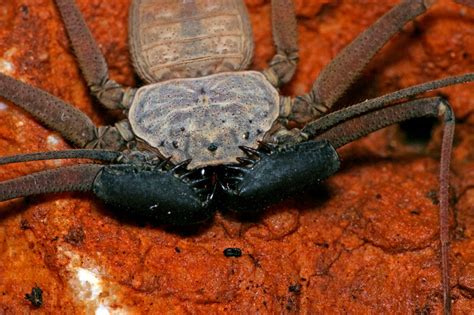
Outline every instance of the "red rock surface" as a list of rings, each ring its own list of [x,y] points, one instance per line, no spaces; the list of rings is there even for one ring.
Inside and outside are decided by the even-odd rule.
[[[122,309],[137,313],[354,313],[441,313],[438,229],[438,210],[436,199],[440,128],[436,129],[427,148],[409,145],[397,126],[373,134],[342,149],[343,169],[311,194],[294,198],[274,206],[255,222],[244,222],[218,214],[213,221],[190,233],[178,233],[157,227],[139,226],[117,220],[111,211],[87,194],[61,194],[8,202],[0,204],[0,315],[32,312],[66,314],[93,312],[99,304],[81,295],[78,275],[92,273],[102,280],[100,297],[93,298],[111,309]],[[111,119],[89,95],[71,51],[57,12],[51,0],[5,0],[0,7],[0,71],[49,91],[84,111],[98,124]],[[417,83],[474,70],[474,11],[445,0],[440,2],[388,44],[374,61],[349,99],[378,95]],[[455,314],[469,314],[474,307],[474,85],[466,84],[440,90],[454,107],[458,121],[453,159],[451,281]],[[301,60],[294,81],[283,91],[286,95],[306,92],[321,69],[346,44],[398,1],[366,1],[297,0],[297,6]],[[126,23],[129,0],[77,0],[79,6],[108,61],[112,78],[126,85],[135,84],[126,44]],[[0,155],[69,148],[67,143],[12,104],[0,101]],[[254,69],[262,69],[273,52],[270,34],[269,0],[248,0],[256,43]],[[0,167],[1,180],[56,166],[58,162],[38,162]],[[44,305],[36,311],[23,297],[36,284],[43,289]],[[228,247],[240,247],[244,254],[239,258],[225,258],[221,252]]]

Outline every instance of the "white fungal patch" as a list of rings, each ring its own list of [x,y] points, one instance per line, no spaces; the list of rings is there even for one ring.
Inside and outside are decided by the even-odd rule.
[[[59,252],[70,259],[70,263],[65,267],[70,274],[68,282],[74,296],[79,304],[83,306],[86,314],[106,315],[113,314],[129,314],[128,310],[118,307],[120,304],[115,293],[118,288],[118,284],[112,282],[103,277],[106,272],[96,265],[94,261],[86,257],[82,257],[75,253],[60,247]]]
[[[59,138],[55,135],[51,134],[53,135],[49,135],[46,140],[47,140],[47,143],[49,147],[54,147],[58,145],[59,143]]]
[[[9,60],[12,60],[13,56],[16,54],[17,50],[14,46],[3,54],[3,58],[0,58],[0,73],[2,73],[8,75],[12,75],[15,71],[15,67],[13,63]]]
[[[98,305],[100,306],[96,309],[95,314],[96,315],[109,315],[110,313],[109,309],[103,305]]]
[[[8,109],[8,105],[2,102],[0,102],[0,111]]]
[[[82,268],[76,268],[76,276],[79,281],[81,286],[81,290],[79,290],[76,296],[82,300],[93,300],[97,299],[102,291],[101,285],[101,281],[95,273],[89,270]]]
[[[57,150],[57,147],[60,142],[60,138],[57,135],[53,134],[49,134],[46,139],[47,145],[48,150],[53,150],[51,151]],[[63,165],[63,161],[65,160],[59,159],[55,159],[50,161],[55,167],[58,167]]]
[[[10,62],[4,59],[0,59],[0,72],[4,74],[11,74],[13,73],[15,69],[14,65]]]

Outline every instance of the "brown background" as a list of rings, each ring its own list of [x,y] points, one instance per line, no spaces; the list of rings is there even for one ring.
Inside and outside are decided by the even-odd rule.
[[[44,305],[37,313],[80,313],[85,310],[74,290],[72,264],[80,265],[101,274],[104,290],[102,296],[110,305],[137,312],[202,313],[234,312],[249,313],[394,313],[439,313],[441,304],[438,244],[438,210],[436,199],[440,128],[436,127],[431,142],[413,146],[406,138],[413,134],[392,126],[342,149],[343,169],[310,196],[299,196],[272,207],[256,222],[246,222],[221,215],[192,233],[176,233],[157,227],[145,227],[118,221],[112,213],[88,194],[62,194],[14,201],[0,204],[0,315],[35,311],[23,297],[36,283],[44,290]],[[371,64],[363,78],[347,99],[351,102],[445,76],[474,71],[474,11],[446,0],[439,3],[389,43]],[[74,59],[57,12],[51,0],[3,0],[0,6],[0,67],[1,71],[53,93],[84,111],[97,123],[105,123],[105,111],[89,96]],[[466,84],[439,91],[454,107],[458,121],[453,159],[452,198],[454,213],[452,219],[451,282],[455,313],[468,314],[474,307],[474,85]],[[282,91],[288,95],[306,92],[322,67],[346,44],[398,1],[339,1],[297,0],[297,9],[301,60],[294,81]],[[126,45],[128,0],[76,0],[109,63],[112,78],[126,85],[136,84]],[[60,137],[43,127],[11,103],[0,110],[0,155],[28,152],[69,148]],[[269,1],[248,0],[256,45],[253,69],[262,69],[273,53],[269,16]],[[57,161],[0,167],[0,179],[7,179],[57,165]],[[239,258],[225,258],[221,252],[227,247],[241,247],[244,254]]]

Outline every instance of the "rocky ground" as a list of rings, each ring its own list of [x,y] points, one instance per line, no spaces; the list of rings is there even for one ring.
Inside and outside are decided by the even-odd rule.
[[[214,220],[192,231],[172,230],[159,227],[143,226],[117,219],[113,212],[88,194],[68,193],[12,201],[0,204],[0,314],[37,313],[80,314],[105,309],[135,313],[350,313],[355,314],[404,313],[429,314],[441,312],[437,188],[437,178],[441,128],[435,121],[419,121],[385,129],[341,149],[343,169],[312,192],[273,206],[261,217],[251,221],[244,221],[218,213]],[[422,82],[474,70],[474,11],[445,0],[438,3],[426,14],[407,27],[382,50],[344,102],[348,104]],[[88,93],[73,56],[62,24],[52,0],[5,0],[0,6],[0,72],[47,90],[79,108],[99,124],[114,119]],[[451,263],[451,283],[455,314],[469,314],[474,307],[474,84],[466,84],[440,90],[455,109],[457,121],[452,170]],[[352,39],[398,1],[376,1],[296,0],[301,60],[295,78],[282,92],[288,95],[306,93],[322,68]],[[76,0],[108,61],[112,78],[125,85],[140,84],[134,75],[127,48],[127,20],[129,0]],[[13,104],[0,99],[0,155],[70,148],[59,135],[45,128]],[[270,31],[270,8],[268,0],[248,0],[256,45],[253,69],[263,69],[273,53]],[[77,161],[52,161],[3,166],[0,170],[2,180]],[[36,310],[24,297],[37,284],[43,291],[43,306]],[[222,251],[229,247],[240,247],[244,255],[238,258],[226,258]]]

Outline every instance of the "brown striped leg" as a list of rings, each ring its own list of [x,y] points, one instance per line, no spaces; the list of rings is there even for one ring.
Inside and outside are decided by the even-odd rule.
[[[0,157],[0,165],[33,161],[47,160],[62,159],[88,159],[107,162],[111,163],[118,160],[124,156],[122,152],[118,151],[103,150],[89,149],[72,149],[68,150],[64,150],[29,153]]]
[[[93,140],[96,128],[89,117],[76,108],[66,103],[60,99],[40,89],[19,81],[0,73],[0,96],[14,103],[29,113],[46,126],[61,133],[63,137],[79,147],[83,147]]]
[[[346,144],[384,127],[418,117],[435,117],[442,116],[444,119],[444,129],[442,142],[440,168],[440,188],[439,192],[440,204],[439,212],[440,224],[441,259],[442,286],[443,294],[443,302],[445,314],[450,314],[451,304],[449,280],[449,262],[448,258],[449,250],[449,211],[448,204],[449,196],[448,192],[449,180],[449,169],[453,140],[455,122],[454,115],[450,106],[446,101],[439,97],[420,99],[375,110],[370,111],[370,108],[366,108],[360,113],[352,112],[351,115],[346,114],[351,110],[351,107],[343,109],[333,113],[345,118],[337,123],[334,119],[324,117],[319,120],[326,127],[324,131],[320,129],[316,131],[312,129],[306,129],[305,138],[317,140],[328,140],[336,149]],[[365,104],[359,104],[358,107]]]
[[[66,166],[55,169],[38,172],[2,182],[0,182],[0,201],[4,201],[21,197],[26,197],[40,194],[77,191],[91,191],[94,180],[99,172],[105,166],[97,164],[79,164],[81,165]]]
[[[404,25],[413,20],[414,18],[423,13],[436,1],[432,0],[403,0],[397,5],[380,18],[371,26],[363,32],[339,53],[321,72],[309,93],[295,98],[293,107],[297,117],[301,123],[306,123],[330,109],[343,95],[359,76],[365,67],[373,57],[385,44],[388,40],[402,29]]]
[[[12,78],[0,73],[0,96],[14,103],[29,113],[46,126],[60,133],[67,140],[79,147],[111,149],[114,150],[121,150],[132,138],[126,131],[122,131],[123,122],[119,123],[114,126],[105,126],[97,128],[85,114],[76,108],[66,103],[62,100],[40,89]]]
[[[90,191],[95,178],[104,165],[92,164],[82,164],[78,165],[61,167],[55,169],[38,172],[6,181],[0,182],[0,201],[4,201],[16,198],[36,195],[40,194],[75,191]],[[59,159],[90,159],[112,163],[122,157],[122,153],[117,151],[76,149],[70,150],[41,152],[0,157],[0,165],[33,161]]]
[[[474,7],[474,0],[455,0],[456,3],[457,1],[457,3],[471,7]]]
[[[468,73],[462,75],[454,76],[428,82],[407,88],[375,98],[347,107],[342,110],[332,112],[321,117],[306,124],[302,130],[295,128],[288,131],[287,126],[288,120],[300,122],[304,121],[301,117],[310,117],[307,112],[296,112],[294,107],[292,112],[290,97],[282,97],[280,118],[266,138],[265,142],[282,143],[296,143],[302,141],[307,140],[310,135],[315,135],[324,132],[349,118],[382,108],[401,100],[413,97],[429,91],[453,85],[465,83],[474,82],[474,73]]]
[[[307,137],[320,134],[341,123],[348,119],[379,109],[381,109],[394,103],[404,99],[408,99],[426,92],[444,87],[465,83],[474,82],[474,73],[467,73],[467,74],[449,77],[433,81],[410,87],[391,93],[362,102],[328,114],[320,118],[309,123],[303,128],[302,133]]]
[[[87,83],[91,91],[107,109],[122,109],[130,107],[135,89],[129,88],[125,88],[108,77],[108,68],[106,61],[85,22],[79,10],[73,0],[55,0],[57,6],[60,12],[75,54],[79,62],[80,67]]]
[[[265,69],[263,72],[267,79],[276,87],[281,85],[290,81],[294,74],[298,60],[297,29],[296,18],[293,0],[272,0],[271,4],[272,12],[272,29],[273,37],[276,48],[276,53],[269,64],[269,68]]]

